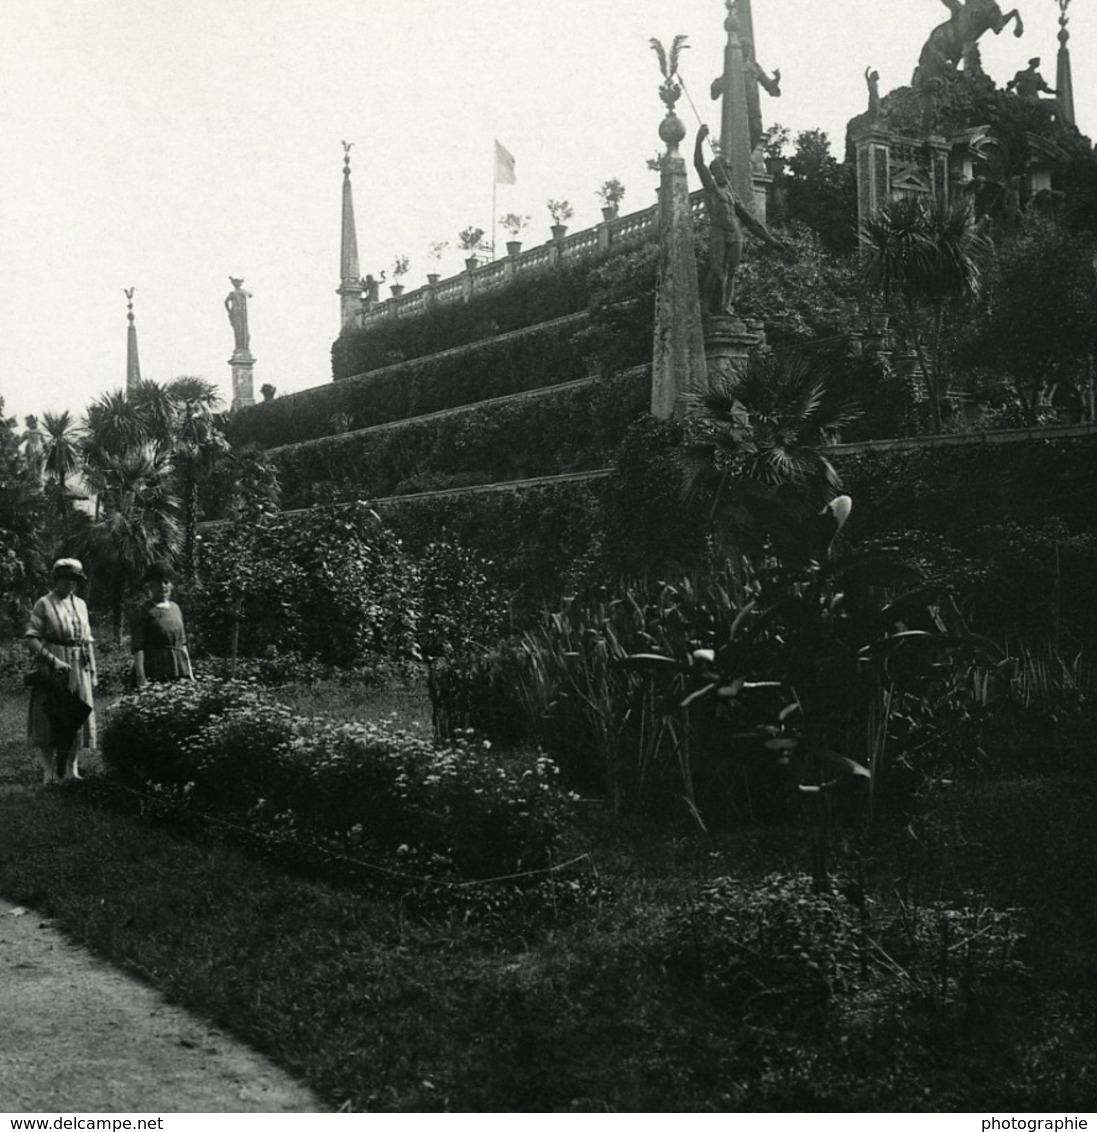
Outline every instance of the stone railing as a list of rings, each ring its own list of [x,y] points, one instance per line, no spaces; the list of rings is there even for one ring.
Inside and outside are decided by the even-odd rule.
[[[649,208],[597,224],[593,227],[478,266],[454,276],[401,295],[364,306],[358,321],[359,327],[370,327],[388,319],[409,317],[426,309],[429,305],[467,301],[475,294],[484,294],[505,286],[516,277],[550,269],[559,264],[577,262],[622,244],[653,239],[658,231],[658,203]],[[695,218],[703,217],[705,211],[703,193],[697,192],[691,195],[691,208]]]

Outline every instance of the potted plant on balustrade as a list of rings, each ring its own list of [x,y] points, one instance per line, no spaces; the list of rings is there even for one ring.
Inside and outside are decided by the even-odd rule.
[[[546,204],[553,222],[551,229],[553,239],[562,239],[567,231],[566,222],[571,219],[574,214],[574,207],[566,200],[555,200],[549,199]]]
[[[607,222],[617,218],[619,211],[620,204],[625,194],[625,188],[621,181],[615,178],[604,182],[596,193],[602,204],[602,211],[603,219]]]
[[[408,273],[410,265],[409,259],[407,255],[398,255],[395,260],[392,267],[392,274],[397,281],[390,285],[390,289],[393,297],[398,297],[404,292],[404,286],[399,280]]]
[[[528,225],[530,221],[530,216],[513,213],[508,213],[501,218],[500,224],[511,238],[506,243],[507,252],[508,256],[516,256],[521,252],[522,243],[518,236]]]
[[[484,229],[476,227],[468,227],[459,233],[458,239],[460,248],[468,254],[465,260],[466,269],[470,271],[476,268],[480,262],[479,253],[484,250],[483,240]]]
[[[435,262],[436,269],[440,266],[440,262],[449,246],[449,241],[434,241],[429,245],[428,252],[428,257]],[[440,271],[427,272],[427,280],[429,285],[433,286],[440,280]]]

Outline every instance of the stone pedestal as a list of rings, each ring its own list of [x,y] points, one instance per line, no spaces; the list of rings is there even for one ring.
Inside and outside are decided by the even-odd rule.
[[[233,397],[230,409],[235,410],[255,404],[253,380],[253,373],[255,360],[248,350],[236,350],[228,362],[232,371],[232,379]]]
[[[663,420],[684,414],[683,392],[702,385],[707,381],[692,219],[685,161],[677,152],[677,146],[686,133],[684,127],[674,114],[668,114],[660,128],[660,137],[669,145],[661,173],[659,216],[659,250],[650,410],[655,417]]]
[[[704,343],[707,366],[710,381],[729,380],[734,383],[738,381],[741,370],[751,352],[765,344],[764,326],[759,320],[745,320],[733,315],[707,315],[704,320]]]

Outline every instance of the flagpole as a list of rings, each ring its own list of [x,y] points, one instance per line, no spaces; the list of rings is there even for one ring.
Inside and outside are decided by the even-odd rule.
[[[497,164],[498,142],[495,138],[493,145],[492,168],[492,182],[493,186],[492,197],[492,229],[491,234],[492,262],[496,257],[496,206],[498,175]]]

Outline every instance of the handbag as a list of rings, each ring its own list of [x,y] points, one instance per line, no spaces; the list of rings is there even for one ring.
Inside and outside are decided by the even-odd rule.
[[[42,709],[50,725],[52,745],[58,749],[67,749],[72,746],[78,732],[92,712],[92,706],[84,701],[77,692],[70,689],[67,678],[43,662],[39,662],[33,671],[24,676],[24,683],[32,688],[43,691],[45,695]]]

